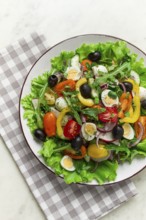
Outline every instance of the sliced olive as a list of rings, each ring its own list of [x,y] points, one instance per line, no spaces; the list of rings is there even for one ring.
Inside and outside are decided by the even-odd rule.
[[[51,75],[48,79],[48,83],[50,87],[54,87],[57,83],[58,81],[58,77],[57,76],[53,74],[54,75]]]
[[[141,103],[141,107],[146,110],[146,100],[143,100]]]
[[[34,136],[39,140],[44,142],[46,138],[46,135],[42,129],[35,129],[34,132]]]
[[[126,92],[131,92],[133,89],[133,87],[132,83],[128,82],[123,82],[123,84],[125,87],[126,88]],[[120,87],[123,91],[123,88],[120,84]]]
[[[80,136],[76,136],[71,142],[71,145],[74,150],[80,150],[80,149],[83,144],[83,140]]]
[[[56,72],[52,75],[56,75],[58,79],[58,82],[62,81],[64,77],[63,75],[64,74],[60,72],[58,71]]]
[[[123,126],[117,125],[113,128],[112,133],[114,138],[117,139],[121,139],[122,138],[124,133],[124,129],[121,127]]]
[[[81,95],[85,98],[91,98],[91,91],[92,91],[90,86],[86,83],[82,85],[81,84],[80,89]]]
[[[94,51],[96,52],[93,52],[88,55],[88,59],[94,62],[95,62],[99,61],[101,57],[101,53],[98,51]]]

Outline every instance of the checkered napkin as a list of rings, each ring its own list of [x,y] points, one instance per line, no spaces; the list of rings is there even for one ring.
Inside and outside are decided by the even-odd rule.
[[[0,106],[0,113],[1,127],[0,132],[2,137],[24,177],[30,189],[45,215],[47,219],[52,220],[89,220],[98,219],[132,197],[136,194],[136,189],[133,183],[129,180],[109,186],[104,187],[100,186],[90,186],[73,184],[71,185],[66,185],[62,179],[56,176],[42,165],[34,156],[27,145],[20,128],[19,117],[19,107],[18,109],[19,96],[22,85],[27,74],[32,65],[47,48],[45,41],[44,36],[40,36],[34,33],[27,39],[23,39],[16,43],[0,51]]]

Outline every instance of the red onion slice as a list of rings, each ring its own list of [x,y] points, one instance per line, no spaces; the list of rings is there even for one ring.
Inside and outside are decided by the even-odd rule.
[[[122,88],[124,93],[126,93],[126,88],[124,84],[123,83],[119,83],[119,86],[120,84]]]
[[[99,87],[103,90],[107,89],[108,88],[108,84],[106,83],[103,84]]]
[[[86,117],[83,115],[81,115],[81,119],[83,123],[86,123]]]
[[[97,132],[96,135],[96,145],[98,146],[101,133],[99,132]]]
[[[96,145],[98,146],[99,139],[100,139],[104,142],[107,143],[111,143],[115,141],[116,140],[112,138],[112,133],[110,132],[105,132],[105,133],[97,131],[96,136]]]
[[[114,122],[108,122],[104,124],[106,125],[102,128],[97,127],[97,130],[104,133],[107,132],[108,132],[112,131],[115,126],[116,126],[117,122],[112,123]]]
[[[141,140],[143,136],[144,132],[144,128],[141,122],[138,122],[138,124],[140,128],[140,132],[137,139],[134,143],[130,144],[129,147],[133,147],[137,145]]]

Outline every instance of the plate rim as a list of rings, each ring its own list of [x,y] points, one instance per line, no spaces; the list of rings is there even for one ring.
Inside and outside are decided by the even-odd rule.
[[[28,72],[23,82],[23,84],[20,91],[19,96],[19,105],[18,109],[19,113],[19,117],[20,127],[25,140],[29,148],[35,157],[39,162],[40,163],[44,166],[44,168],[52,173],[57,177],[64,179],[62,176],[58,175],[57,176],[53,170],[52,170],[36,156],[29,144],[24,132],[22,125],[20,110],[21,108],[21,101],[23,89],[25,85],[27,79],[31,71],[36,64],[47,52],[51,50],[58,45],[63,43],[64,42],[75,38],[93,35],[103,37],[109,37],[117,40],[124,41],[135,48],[139,50],[139,51],[146,56],[146,52],[143,51],[143,50],[136,46],[132,43],[128,41],[118,37],[111,35],[105,34],[92,33],[88,34],[84,34],[78,35],[68,38],[65,39],[55,44],[48,49],[40,56],[39,57],[31,66],[31,67]],[[138,174],[146,168],[146,165],[137,172],[126,178],[125,179],[114,182],[105,183],[100,185],[101,184],[89,184],[82,182],[84,183],[73,183],[71,184],[83,185],[90,186],[88,187],[95,186],[108,186],[123,182],[133,177]]]

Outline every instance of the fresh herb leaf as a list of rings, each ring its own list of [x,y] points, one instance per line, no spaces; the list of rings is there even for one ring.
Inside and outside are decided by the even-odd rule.
[[[117,79],[121,78],[119,79],[125,78],[125,74],[127,78],[130,67],[130,63],[125,63],[123,64],[115,70],[114,71],[107,74],[105,74],[102,76],[96,79],[95,80],[93,84],[94,89],[95,88],[97,88],[101,85],[108,82],[112,82],[114,83],[116,79]],[[125,73],[126,70],[126,75]]]
[[[129,147],[128,149],[129,141],[124,139],[125,140],[121,140],[120,143],[120,145],[119,146],[112,144],[108,144],[105,146],[108,150],[112,150],[114,153],[118,155],[119,153],[120,157],[120,160],[123,161],[128,160],[129,157],[131,152],[130,151]]]
[[[100,113],[105,111],[105,109],[103,108],[97,109],[99,108],[86,108],[81,110],[82,114],[84,114],[90,117],[95,120],[98,120],[97,115]]]
[[[85,73],[85,77],[88,79],[95,77],[94,76],[93,72],[89,70],[89,71]]]
[[[109,91],[108,94],[109,97],[113,99],[116,99],[117,98],[117,94],[114,92],[113,91]]]
[[[82,125],[82,122],[80,116],[78,112],[80,109],[80,105],[77,105],[76,102],[71,102],[73,101],[73,97],[72,99],[66,96],[65,95],[65,99],[68,105],[71,109],[72,113],[74,117],[78,123],[78,124]],[[74,101],[77,100],[76,98]]]
[[[72,107],[70,106],[74,117],[80,126],[81,124],[82,126],[82,122],[80,116],[76,110]]]

